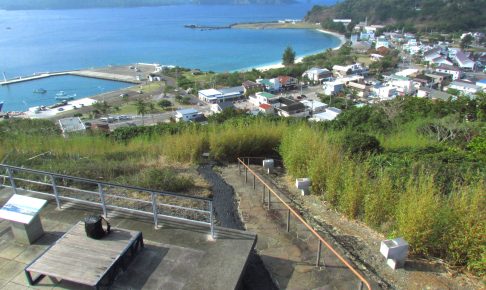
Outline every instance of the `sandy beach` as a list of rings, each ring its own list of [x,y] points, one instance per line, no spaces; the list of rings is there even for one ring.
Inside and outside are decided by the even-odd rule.
[[[344,35],[322,29],[316,29],[316,31],[323,33],[332,35],[340,39],[340,44],[336,47],[332,49],[335,50],[339,49],[342,45],[346,43],[346,40]],[[271,69],[282,68],[284,67],[281,63],[278,62],[271,64],[269,64],[255,67],[253,68],[262,71],[266,71]],[[303,55],[296,58],[295,63],[300,63],[302,62],[304,57],[315,54],[316,53],[312,53],[312,54]],[[245,69],[242,71],[254,69],[252,68],[250,69]]]

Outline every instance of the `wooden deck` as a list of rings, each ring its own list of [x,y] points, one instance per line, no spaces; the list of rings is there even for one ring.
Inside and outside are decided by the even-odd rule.
[[[143,247],[142,232],[113,228],[107,236],[100,240],[92,239],[86,236],[83,222],[79,222],[74,226],[54,244],[28,266],[24,269],[30,284],[34,285],[44,277],[48,276],[52,278],[69,281],[97,288],[102,284],[109,285],[113,280],[117,274],[120,267],[125,268],[139,247]],[[39,274],[37,278],[33,279],[31,274]]]

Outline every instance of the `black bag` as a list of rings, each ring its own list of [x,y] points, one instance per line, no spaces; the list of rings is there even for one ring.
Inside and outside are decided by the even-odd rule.
[[[88,216],[84,218],[85,226],[85,231],[88,237],[95,239],[100,239],[102,238],[110,232],[111,226],[109,222],[101,216]],[[102,224],[102,220],[106,220],[105,221],[107,225],[107,229],[106,232],[103,228]]]

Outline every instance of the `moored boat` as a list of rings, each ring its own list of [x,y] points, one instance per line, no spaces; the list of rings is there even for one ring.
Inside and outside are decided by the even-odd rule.
[[[39,89],[35,89],[34,88],[33,93],[40,94],[44,94],[48,91],[42,88],[37,88]]]

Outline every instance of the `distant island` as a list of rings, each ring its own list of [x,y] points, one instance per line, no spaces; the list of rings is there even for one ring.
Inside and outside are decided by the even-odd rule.
[[[55,0],[38,0],[34,1],[30,0],[0,0],[0,9],[7,10],[29,10],[52,9],[75,9],[98,8],[127,7],[161,6],[167,5],[188,4],[213,5],[229,4],[230,5],[259,4],[290,4],[296,2],[293,0],[89,0],[77,1]]]
[[[428,31],[454,32],[468,30],[480,30],[486,28],[486,6],[483,0],[429,0],[425,1],[417,0],[345,0],[333,6],[314,6],[305,19],[310,22],[314,23],[318,22],[326,24],[328,29],[332,29],[332,20],[336,18],[352,19],[352,23],[368,20],[368,23],[381,24],[385,25],[414,26],[419,30]]]

